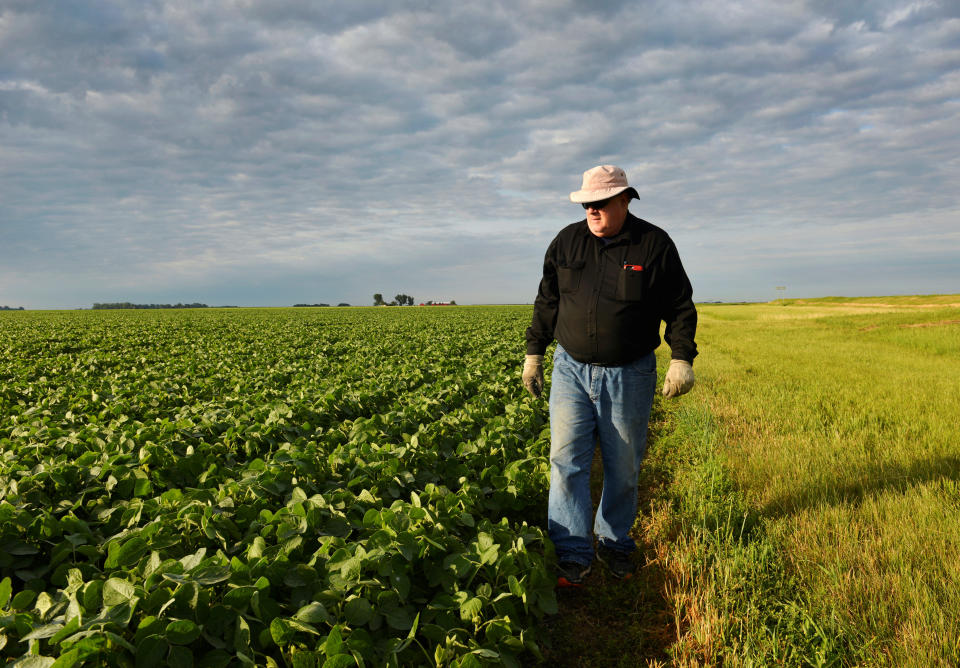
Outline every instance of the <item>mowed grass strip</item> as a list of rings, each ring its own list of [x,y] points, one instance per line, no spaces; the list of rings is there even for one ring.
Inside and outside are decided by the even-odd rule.
[[[932,298],[876,298],[869,300],[798,300],[756,305],[701,305],[696,387],[690,399],[704,403],[718,424],[713,451],[744,502],[783,561],[791,605],[804,607],[801,617],[820,631],[811,637],[839,635],[821,662],[927,666],[960,664],[960,453],[957,422],[960,408],[960,297],[949,294]],[[686,617],[682,631],[688,639],[735,621],[712,615]],[[726,606],[734,616],[744,610],[735,599],[747,600],[747,594],[726,590]],[[740,650],[750,646],[750,638],[739,638]],[[727,662],[739,663],[745,656],[726,656]]]

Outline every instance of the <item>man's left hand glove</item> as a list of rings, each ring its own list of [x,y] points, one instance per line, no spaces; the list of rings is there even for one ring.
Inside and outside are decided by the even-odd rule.
[[[543,368],[542,364],[543,360],[543,355],[536,355],[526,354],[522,374],[522,380],[525,387],[534,398],[539,398],[543,389],[544,381]]]
[[[688,392],[693,386],[695,381],[693,369],[691,364],[684,360],[672,359],[667,372],[662,392],[665,397],[672,398],[677,397]]]

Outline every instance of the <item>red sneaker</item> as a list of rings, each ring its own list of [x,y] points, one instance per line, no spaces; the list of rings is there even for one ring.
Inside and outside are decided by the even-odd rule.
[[[591,566],[565,560],[560,562],[557,567],[557,586],[562,588],[571,587],[579,587],[583,586],[585,579],[591,571]]]

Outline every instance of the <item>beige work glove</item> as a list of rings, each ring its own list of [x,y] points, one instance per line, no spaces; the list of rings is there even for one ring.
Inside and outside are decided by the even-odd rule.
[[[677,397],[690,391],[693,386],[695,381],[693,369],[691,364],[684,360],[672,359],[667,372],[662,392],[665,397],[672,398]]]
[[[522,378],[523,384],[533,397],[538,398],[540,397],[544,384],[543,365],[543,355],[536,355],[526,354],[522,374]]]

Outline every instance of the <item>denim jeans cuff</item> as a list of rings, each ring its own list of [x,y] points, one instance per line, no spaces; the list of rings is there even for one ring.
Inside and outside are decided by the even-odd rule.
[[[609,541],[598,540],[598,549],[605,549],[618,552],[625,554],[631,554],[636,550],[635,546],[622,545],[615,542]]]

